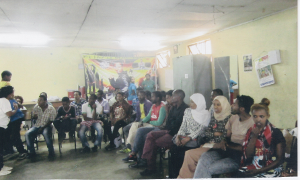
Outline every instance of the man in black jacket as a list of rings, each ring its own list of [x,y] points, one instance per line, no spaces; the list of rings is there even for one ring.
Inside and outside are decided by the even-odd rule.
[[[162,147],[169,148],[173,145],[172,139],[175,134],[179,131],[183,118],[185,109],[189,107],[186,103],[185,105],[184,101],[185,94],[183,90],[175,90],[173,93],[172,100],[173,106],[168,115],[168,120],[167,118],[166,126],[162,129],[164,130],[157,131],[153,131],[149,133],[148,134],[145,143],[143,151],[142,159],[146,159],[147,161],[147,169],[140,173],[143,176],[149,175],[153,174],[156,170],[156,157],[157,149]]]

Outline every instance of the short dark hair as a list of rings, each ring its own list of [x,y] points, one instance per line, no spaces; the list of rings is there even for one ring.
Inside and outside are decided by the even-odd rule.
[[[213,89],[212,91],[216,93],[218,94],[216,95],[223,95],[223,91],[220,89]]]
[[[179,89],[175,90],[173,92],[174,95],[175,93],[179,95],[179,97],[183,100],[185,97],[185,92],[183,90]]]
[[[162,97],[166,97],[166,92],[164,91],[159,92],[161,93]]]
[[[6,76],[11,76],[13,74],[9,71],[6,70],[2,72],[1,75],[2,79]]]
[[[74,91],[73,93],[77,92],[79,95],[80,96],[81,96],[81,92],[79,91]]]
[[[116,94],[119,94],[124,97],[125,95],[125,93],[123,92],[119,92]]]
[[[161,92],[157,91],[155,91],[151,93],[156,97],[158,97],[161,102],[162,100],[162,96]]]
[[[39,98],[43,98],[44,101],[47,101],[47,97],[43,95],[40,95]]]
[[[239,96],[238,94],[237,98],[239,107],[244,107],[245,111],[245,112],[249,114],[250,113],[250,109],[251,107],[254,103],[254,101],[252,97],[244,95]]]
[[[98,97],[94,94],[90,94],[90,99],[91,97],[96,100],[97,98]]]
[[[12,93],[13,93],[14,88],[11,86],[5,86],[1,88],[0,91],[0,98],[4,98],[2,97],[7,98],[8,96],[9,95]]]
[[[170,90],[165,94],[171,96],[172,96],[174,90]]]
[[[20,99],[21,103],[22,104],[23,104],[23,100],[24,101],[22,97],[23,96],[15,96],[15,99]]]
[[[98,90],[97,92],[102,94],[103,95],[104,94],[103,90]]]
[[[47,97],[47,93],[45,92],[41,92],[40,95],[43,94],[45,94],[46,99]]]
[[[151,98],[151,92],[149,91],[145,91],[145,95],[148,97],[149,95]]]
[[[63,97],[62,100],[62,102],[70,102],[69,97]]]
[[[145,91],[141,90],[137,93],[145,94],[144,95],[146,94]]]

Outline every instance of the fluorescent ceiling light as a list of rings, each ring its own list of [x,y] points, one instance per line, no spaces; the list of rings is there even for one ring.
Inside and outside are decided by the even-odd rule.
[[[43,45],[47,44],[50,40],[51,39],[47,36],[43,34],[39,33],[14,33],[12,34],[0,34],[0,44],[8,44],[19,45],[36,46]]]
[[[133,37],[126,37],[121,39],[120,42],[121,45],[124,49],[129,50],[139,51],[143,50],[148,51],[152,51],[160,49],[164,47],[164,46],[161,45],[158,38],[156,37],[135,37],[131,36]]]

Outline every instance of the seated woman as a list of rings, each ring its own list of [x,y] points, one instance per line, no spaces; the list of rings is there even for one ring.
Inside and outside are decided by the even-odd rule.
[[[246,135],[245,139],[243,143],[243,153],[240,171],[237,176],[242,177],[275,177],[280,176],[282,169],[282,163],[284,162],[285,150],[286,142],[281,131],[273,126],[268,120],[270,116],[268,107],[270,102],[267,98],[263,98],[260,104],[255,104],[251,107],[251,111],[255,123],[254,126],[249,129]]]
[[[183,118],[183,121],[177,134],[174,136],[173,141],[175,145],[171,148],[170,153],[171,151],[171,156],[169,164],[169,178],[176,178],[182,165],[184,158],[185,151],[190,150],[188,149],[193,149],[200,146],[198,138],[202,138],[205,134],[205,130],[209,123],[211,118],[210,114],[206,109],[206,102],[204,96],[201,94],[197,93],[190,96],[190,107],[185,110]]]
[[[125,100],[125,94],[122,92],[118,92],[116,97],[117,101],[117,102],[114,103],[110,110],[110,120],[104,128],[105,128],[110,141],[110,144],[104,148],[109,151],[116,148],[116,146],[114,143],[114,139],[118,137],[118,130],[122,127],[126,126],[129,122],[131,118],[132,112],[132,108]],[[112,133],[111,131],[111,126],[114,126],[113,131]]]
[[[231,108],[229,103],[226,97],[222,96],[216,96],[213,101],[214,109],[214,114],[211,118],[211,120],[205,133],[205,141],[208,142],[199,148],[186,151],[185,154],[184,161],[180,170],[178,178],[193,178],[197,163],[202,154],[212,148],[214,143],[218,143],[220,142],[226,137],[227,133],[225,126],[231,116]]]

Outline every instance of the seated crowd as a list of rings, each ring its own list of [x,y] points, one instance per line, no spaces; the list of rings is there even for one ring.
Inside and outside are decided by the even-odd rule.
[[[69,140],[74,142],[76,132],[82,144],[82,153],[95,152],[101,147],[101,142],[109,140],[109,144],[104,149],[109,151],[119,147],[117,141],[120,137],[119,131],[122,127],[125,146],[120,152],[130,154],[121,161],[134,163],[129,164],[129,168],[145,168],[140,174],[144,176],[149,176],[156,172],[156,155],[162,149],[169,149],[169,178],[211,178],[221,174],[228,174],[232,177],[279,177],[283,171],[283,163],[285,159],[285,150],[286,142],[281,131],[269,122],[270,112],[269,108],[270,102],[267,98],[263,98],[260,103],[255,104],[252,97],[244,95],[238,96],[231,106],[221,89],[214,89],[211,94],[212,106],[207,110],[205,98],[201,93],[195,93],[190,98],[190,106],[184,102],[185,92],[179,89],[166,92],[162,91],[144,91],[144,87],[136,88],[132,82],[128,95],[116,88],[113,99],[107,100],[103,91],[99,90],[97,94],[90,94],[87,101],[83,100],[79,91],[74,92],[75,99],[72,103],[68,97],[62,98],[62,105],[56,110],[47,100],[47,94],[44,92],[39,95],[38,102],[32,110],[32,118],[34,122],[29,130],[25,134],[28,150],[24,149],[20,136],[20,127],[24,118],[22,102],[22,97],[14,95],[14,89],[9,83],[1,85],[0,100],[0,175],[9,174],[12,168],[3,165],[3,152],[10,153],[15,145],[20,155],[20,159],[27,157],[31,159],[36,157],[34,142],[35,138],[40,134],[44,136],[49,153],[49,158],[53,158],[55,154],[52,138],[52,123],[58,132],[58,139],[61,143],[66,137],[66,132],[69,132]],[[12,73],[2,73],[2,81],[9,82]],[[87,130],[90,130],[94,145],[91,149],[87,137]],[[76,129],[78,123],[80,128]]]

